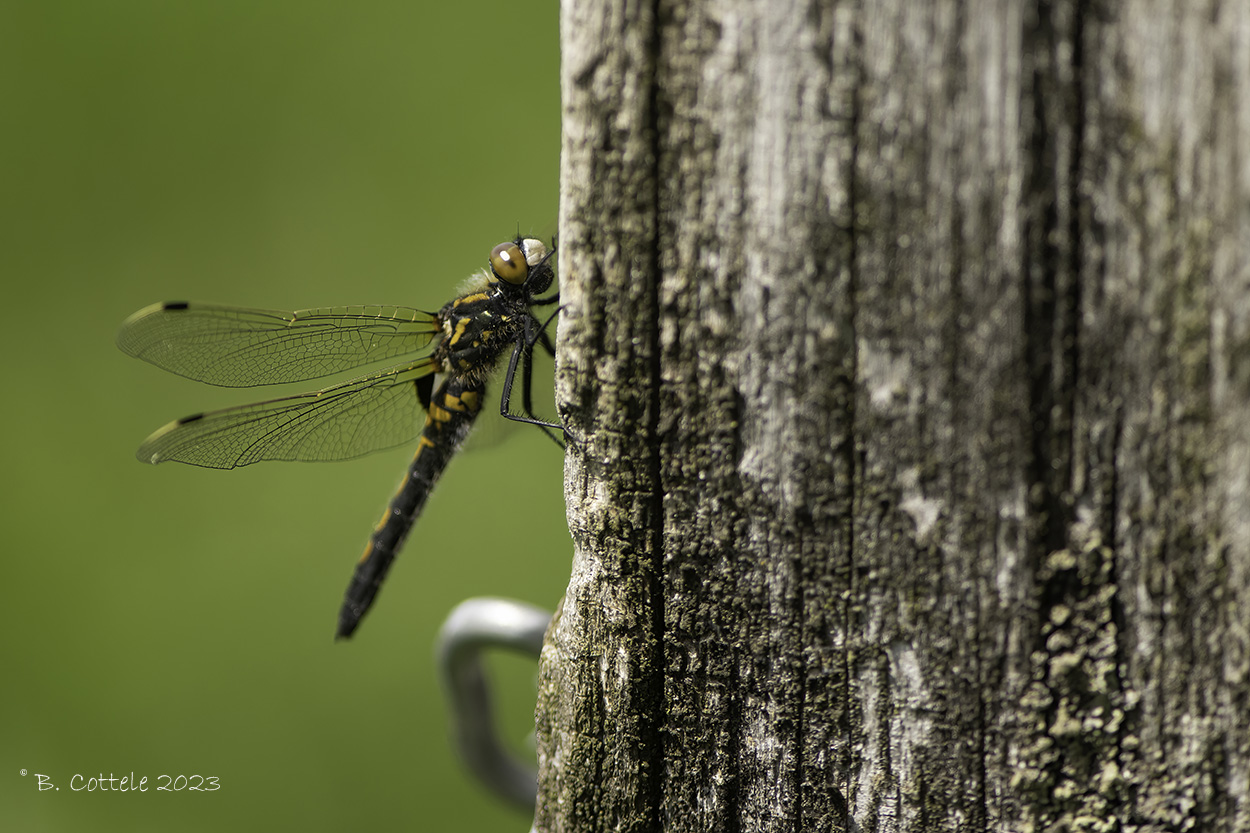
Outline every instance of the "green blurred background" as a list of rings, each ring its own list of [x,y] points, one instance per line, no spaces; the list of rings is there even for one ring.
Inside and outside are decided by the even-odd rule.
[[[556,219],[559,134],[557,3],[285,2],[31,2],[0,3],[0,278],[4,289],[3,528],[1,568],[0,830],[164,831],[405,829],[526,830],[530,816],[497,804],[466,776],[448,745],[445,710],[433,672],[432,641],[444,614],[466,596],[505,595],[552,607],[565,587],[571,547],[564,521],[560,453],[537,431],[517,430],[456,460],[428,506],[371,614],[351,642],[332,641],[338,606],[356,560],[412,453],[406,448],[336,465],[270,463],[228,472],[138,464],[132,453],[147,433],[174,417],[262,397],[192,383],[122,355],[112,341],[126,315],[154,301],[188,299],[289,309],[351,302],[438,307],[499,241],[520,230],[550,235]],[[222,788],[212,793],[70,792],[71,775],[217,776]],[[532,726],[534,665],[514,660],[499,668],[509,732],[521,740]],[[34,773],[50,775],[60,791],[37,792]]]

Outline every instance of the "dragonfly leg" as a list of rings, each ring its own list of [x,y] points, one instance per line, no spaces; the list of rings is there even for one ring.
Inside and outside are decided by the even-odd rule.
[[[535,335],[530,341],[531,346],[535,343],[541,344],[551,357],[555,357],[555,348],[546,330],[550,324],[564,307],[557,307],[557,309],[539,326]],[[552,300],[558,300],[558,296],[553,296]]]
[[[532,400],[533,354],[533,345],[528,345],[523,349],[522,382],[522,410],[528,416],[537,418],[533,409]]]
[[[539,426],[549,438],[563,449],[566,447],[564,442],[553,433],[551,429],[558,429],[568,437],[561,424],[538,419],[534,416],[528,400],[532,373],[532,348],[527,346],[528,337],[523,335],[516,343],[510,357],[500,401],[500,414],[505,418],[515,421]],[[523,404],[528,415],[513,414],[509,410],[511,393],[522,352],[527,356],[523,369]]]

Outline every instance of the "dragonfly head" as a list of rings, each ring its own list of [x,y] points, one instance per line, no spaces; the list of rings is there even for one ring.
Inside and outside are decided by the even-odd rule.
[[[494,247],[490,256],[490,265],[493,276],[500,281],[515,286],[524,286],[531,295],[543,292],[550,286],[554,276],[552,268],[548,262],[554,251],[547,248],[539,239],[517,237],[517,240],[501,243]]]

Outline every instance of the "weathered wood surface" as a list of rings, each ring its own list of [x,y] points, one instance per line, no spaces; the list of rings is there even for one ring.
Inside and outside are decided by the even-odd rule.
[[[1250,829],[1250,2],[1007,3],[565,2],[562,14],[564,120],[558,379],[562,409],[579,443],[570,451],[565,483],[576,552],[570,584],[544,653],[538,718],[541,769],[538,830],[1229,831]]]

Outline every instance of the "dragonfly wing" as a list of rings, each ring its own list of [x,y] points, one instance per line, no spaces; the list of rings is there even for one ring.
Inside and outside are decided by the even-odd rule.
[[[243,308],[197,303],[174,302],[153,305],[135,313],[124,322],[116,340],[123,352],[185,377],[219,386],[242,387],[301,381],[318,378],[410,353],[425,347],[442,328],[434,315],[411,308],[371,306],[328,307],[291,312]]]
[[[423,423],[423,407],[418,394],[418,383],[435,372],[435,361],[427,359],[355,379],[319,391],[199,414],[170,423],[152,434],[141,446],[136,455],[141,462],[176,461],[203,467],[228,469],[268,460],[332,461],[349,459],[413,440]]]

